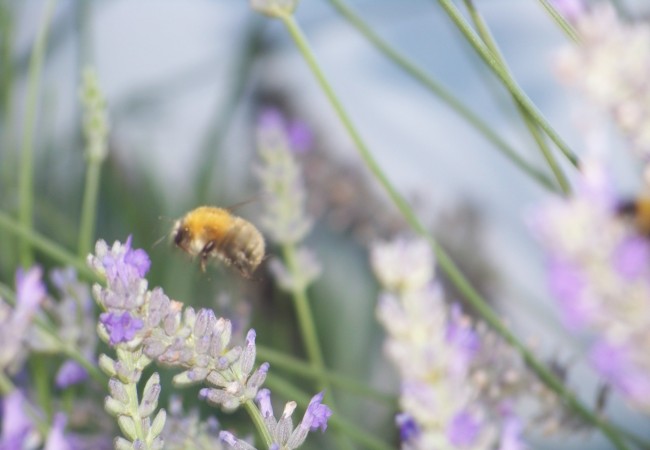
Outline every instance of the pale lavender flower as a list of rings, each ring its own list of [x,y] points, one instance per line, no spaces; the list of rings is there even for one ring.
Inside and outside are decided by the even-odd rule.
[[[601,163],[588,160],[583,165],[583,172],[579,182],[580,188],[572,198],[551,200],[538,209],[531,222],[533,230],[549,255],[549,289],[556,298],[566,323],[572,328],[584,328],[596,333],[598,342],[592,351],[591,361],[598,372],[631,403],[650,412],[650,397],[646,389],[650,374],[650,361],[646,343],[650,341],[650,247],[646,237],[640,235],[634,225],[620,217]]]
[[[273,409],[271,403],[269,389],[262,389],[258,393],[256,398],[267,429],[273,439],[273,443],[277,449],[288,450],[292,450],[301,446],[310,431],[314,431],[320,428],[323,432],[327,427],[327,422],[332,413],[331,409],[322,403],[323,392],[318,393],[312,398],[300,423],[294,428],[292,420],[292,415],[296,408],[296,403],[292,401],[287,403],[279,420],[274,417]]]
[[[449,442],[454,446],[459,447],[467,447],[473,445],[480,433],[482,424],[480,422],[474,415],[466,411],[461,411],[455,415],[449,424],[446,431]]]
[[[67,417],[62,413],[57,413],[54,417],[53,423],[46,440],[44,450],[72,450],[72,447],[65,435],[65,429],[67,422]]]
[[[84,381],[88,378],[88,371],[76,361],[70,359],[65,361],[59,369],[55,377],[55,383],[58,388],[63,389],[73,385],[78,384]]]
[[[143,322],[141,319],[134,317],[127,311],[121,313],[114,312],[102,313],[99,318],[100,322],[106,329],[110,338],[110,345],[114,346],[120,343],[131,341],[139,330],[143,328]]]
[[[274,109],[270,109],[263,112],[260,116],[257,129],[257,144],[261,162],[256,169],[256,174],[266,194],[264,205],[264,214],[261,221],[261,225],[267,232],[272,241],[282,244],[294,244],[302,240],[311,229],[312,222],[305,214],[305,200],[306,194],[300,168],[293,155],[285,121],[280,112]]]
[[[26,345],[29,335],[28,331],[33,317],[46,297],[45,285],[42,280],[42,270],[38,267],[34,267],[24,273],[20,268],[16,274],[16,306],[12,308],[0,298],[0,341],[2,345],[0,349],[0,369],[12,373],[16,373],[22,365],[27,354]]]
[[[387,290],[398,293],[412,291],[417,291],[424,287],[432,278],[434,273],[433,256],[428,241],[400,238],[390,243],[380,243],[373,246],[371,250],[370,261],[373,269],[382,286]]]
[[[232,448],[236,450],[257,450],[247,442],[239,439],[233,434],[227,431],[220,431],[219,436],[220,440],[227,444]]]
[[[205,421],[201,421],[198,409],[195,408],[189,411],[184,411],[182,403],[179,397],[174,396],[170,399],[169,412],[163,434],[166,450],[204,449],[217,450],[221,450],[223,447],[218,435],[219,425],[218,421],[213,417],[209,418]]]
[[[14,391],[2,397],[2,407],[1,412],[2,426],[0,438],[0,450],[8,450],[19,449],[27,447],[29,442],[34,443],[38,441],[38,436],[30,418],[25,410],[26,400],[23,394],[19,389]]]
[[[565,0],[566,8],[573,17],[574,24],[580,37],[580,42],[564,48],[558,55],[556,65],[558,74],[561,80],[584,93],[586,97],[598,107],[610,114],[623,133],[628,137],[636,154],[644,160],[646,164],[650,161],[650,109],[647,102],[650,97],[650,89],[647,82],[647,75],[650,64],[650,25],[644,21],[627,21],[619,19],[615,10],[609,2],[600,2],[588,10]]]
[[[574,21],[587,11],[586,10],[584,0],[552,0],[553,6],[564,16],[569,20]]]
[[[425,450],[436,448],[492,449],[498,444],[507,424],[501,411],[503,403],[523,404],[533,398],[538,416],[549,410],[560,411],[559,402],[547,402],[546,397],[554,398],[525,366],[519,354],[481,323],[476,324],[463,313],[459,304],[454,304],[450,307],[445,303],[442,288],[433,277],[433,253],[427,242],[398,239],[392,242],[378,243],[371,249],[371,263],[384,290],[380,295],[377,311],[378,320],[386,329],[388,336],[385,346],[386,353],[398,370],[401,380],[400,405],[402,411],[395,420],[400,430],[403,450]],[[531,409],[527,407],[530,423],[537,423]]]

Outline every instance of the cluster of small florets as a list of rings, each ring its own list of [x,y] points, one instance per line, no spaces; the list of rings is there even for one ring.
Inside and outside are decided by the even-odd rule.
[[[151,265],[145,251],[132,249],[130,237],[124,244],[117,242],[110,248],[102,240],[97,243],[95,255],[90,255],[88,261],[95,271],[106,278],[106,286],[94,285],[93,290],[97,301],[106,312],[102,313],[98,327],[100,337],[116,349],[118,359],[114,360],[105,355],[100,358],[100,366],[112,377],[109,385],[111,394],[106,403],[107,410],[117,417],[122,430],[135,446],[136,438],[129,419],[141,418],[147,438],[154,441],[153,449],[162,445],[163,426],[165,422],[164,410],[160,410],[153,422],[149,423],[149,418],[155,410],[160,389],[159,377],[155,373],[146,384],[141,402],[136,411],[129,411],[132,391],[125,388],[129,385],[137,383],[144,367],[154,360],[161,364],[184,369],[172,379],[177,387],[206,382],[208,387],[201,389],[199,397],[227,411],[233,411],[243,404],[255,399],[269,369],[269,363],[264,363],[254,370],[256,354],[255,331],[249,329],[244,346],[231,346],[232,327],[229,320],[216,317],[211,309],[194,310],[168,298],[159,287],[149,291],[144,276]],[[302,444],[307,435],[301,431],[306,427],[326,427],[326,419],[320,420],[329,408],[319,403],[322,396],[316,395],[305,418],[288,440],[269,420],[267,424],[270,435],[276,439],[277,449],[292,449]],[[251,448],[228,432],[221,432],[220,439],[235,448]],[[263,408],[262,414],[266,421],[268,413]]]
[[[646,22],[626,23],[618,18],[615,10],[609,2],[601,2],[591,8],[584,7],[581,2],[565,0],[561,6],[568,11],[580,36],[580,43],[566,48],[559,53],[556,64],[558,74],[564,82],[581,90],[592,101],[612,116],[624,134],[630,139],[633,149],[647,164],[650,160],[650,90],[647,80],[647,75],[650,68],[650,28]]]
[[[301,169],[294,154],[298,147],[304,143],[304,136],[297,136],[291,131],[297,128],[289,124],[277,109],[265,109],[260,116],[257,128],[257,140],[258,150],[261,161],[256,170],[256,174],[265,193],[264,212],[261,219],[261,224],[271,241],[279,245],[298,245],[306,236],[312,228],[312,222],[305,210],[306,191],[304,185]],[[313,253],[307,247],[301,246],[296,249],[295,265],[300,271],[290,270],[279,258],[272,258],[269,266],[280,287],[286,290],[303,289],[319,277],[321,271],[319,263]],[[298,127],[299,131],[305,127]]]
[[[386,352],[397,368],[401,378],[400,413],[396,418],[401,434],[403,449],[456,448],[489,449],[498,444],[500,448],[517,449],[524,448],[520,436],[524,424],[517,411],[520,400],[525,398],[537,400],[535,411],[527,411],[531,420],[544,416],[546,407],[557,407],[559,401],[549,404],[547,397],[553,397],[525,366],[518,353],[482,324],[476,324],[464,314],[458,304],[447,306],[441,286],[434,278],[434,260],[431,248],[425,240],[399,240],[373,246],[371,256],[372,266],[384,290],[380,296],[377,312],[379,320],[387,330]]]
[[[596,332],[597,339],[591,349],[590,360],[601,376],[630,402],[646,411],[650,411],[650,358],[646,346],[650,339],[650,242],[630,223],[617,214],[617,201],[602,166],[587,162],[583,165],[581,181],[576,195],[569,199],[556,199],[543,206],[532,219],[532,227],[548,253],[548,282],[551,293],[557,298],[567,326],[573,330],[586,329]]]

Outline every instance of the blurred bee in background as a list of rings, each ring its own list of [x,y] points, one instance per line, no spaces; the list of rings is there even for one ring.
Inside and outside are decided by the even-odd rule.
[[[250,278],[265,256],[265,242],[263,237],[256,227],[249,222],[232,214],[226,209],[208,206],[203,206],[190,211],[182,218],[176,221],[172,230],[171,235],[175,245],[192,256],[199,256],[201,270],[205,271],[208,260],[215,257],[221,260],[227,265],[235,268],[246,278]]]
[[[617,204],[617,213],[622,217],[629,218],[630,222],[634,225],[639,233],[646,237],[650,237],[650,197],[644,196],[634,198],[621,201]]]

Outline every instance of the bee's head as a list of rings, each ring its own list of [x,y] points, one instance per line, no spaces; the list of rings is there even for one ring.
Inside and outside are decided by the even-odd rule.
[[[172,230],[171,234],[174,244],[182,249],[187,251],[188,245],[191,238],[188,228],[184,226],[182,220],[176,221]]]

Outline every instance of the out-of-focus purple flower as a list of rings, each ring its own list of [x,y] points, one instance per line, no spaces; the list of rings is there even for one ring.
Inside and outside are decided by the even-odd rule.
[[[634,403],[642,405],[650,404],[650,376],[634,363],[630,350],[622,345],[615,345],[602,341],[595,345],[591,352],[591,360],[595,368],[607,382],[619,390]]]
[[[557,299],[567,326],[571,328],[586,328],[602,342],[593,349],[591,360],[597,370],[630,402],[650,411],[650,359],[646,344],[650,339],[650,244],[634,225],[619,214],[612,199],[614,194],[603,164],[590,160],[581,170],[579,185],[583,187],[570,198],[555,199],[540,208],[535,230],[550,259],[548,275],[550,291]]]
[[[430,245],[424,240],[396,239],[390,242],[376,243],[371,250],[370,261],[377,278],[384,288],[392,292],[401,292],[418,291],[431,281],[434,273],[434,257]]]
[[[55,383],[58,388],[63,389],[73,385],[78,384],[84,381],[88,378],[88,373],[86,369],[74,360],[68,359],[62,365],[56,375],[55,379]]]
[[[448,424],[447,434],[449,441],[453,446],[463,447],[472,445],[479,435],[481,428],[481,424],[473,415],[466,411],[461,411],[455,415],[451,422]]]
[[[631,281],[636,279],[643,275],[648,273],[650,261],[650,244],[646,238],[641,236],[632,236],[623,240],[614,251],[613,258],[613,266],[623,278]]]
[[[57,413],[54,417],[53,424],[48,435],[44,450],[71,450],[71,445],[67,440],[64,433],[67,422],[67,417],[62,413]]]
[[[44,299],[46,295],[46,289],[42,279],[43,273],[41,267],[35,266],[25,272],[19,268],[16,274],[16,307],[14,311],[13,321],[14,326],[25,327]]]
[[[413,417],[406,413],[400,413],[396,415],[395,421],[400,433],[400,438],[401,442],[409,442],[415,439],[419,436],[420,432],[419,428],[416,422]]]
[[[16,304],[13,308],[1,298],[0,301],[0,347],[0,369],[12,374],[19,371],[28,353],[26,349],[30,324],[39,307],[46,297],[46,291],[42,279],[42,270],[38,267],[34,267],[25,272],[20,269],[16,272]]]
[[[302,240],[311,229],[312,221],[306,214],[304,205],[306,194],[300,166],[296,160],[291,144],[285,119],[277,109],[266,109],[260,115],[256,131],[258,151],[261,162],[256,169],[256,174],[266,194],[264,213],[261,220],[261,225],[268,233],[270,239],[275,242],[283,244],[288,243],[294,244]]]
[[[309,426],[311,431],[314,431],[320,428],[321,432],[325,431],[327,427],[327,422],[333,411],[326,405],[321,403],[325,392],[321,392],[312,397],[304,416],[303,422]]]
[[[19,449],[24,447],[23,443],[28,439],[28,435],[33,431],[33,427],[30,417],[26,414],[25,407],[26,400],[21,391],[17,389],[2,398],[2,426],[0,438],[0,449],[4,450]]]
[[[300,154],[308,152],[312,147],[314,138],[312,130],[308,125],[301,121],[294,121],[289,124],[287,132],[291,149],[296,153]]]
[[[579,329],[588,323],[594,314],[594,304],[590,302],[586,298],[586,281],[584,276],[576,266],[566,261],[559,258],[552,258],[548,265],[548,270],[547,274],[549,289],[552,295],[558,299],[562,306],[561,311],[566,326],[572,329]]]
[[[526,446],[522,439],[522,424],[519,418],[513,415],[509,415],[505,418],[502,430],[498,450],[524,450]]]
[[[120,343],[132,340],[135,336],[138,330],[142,329],[144,324],[142,320],[134,317],[127,311],[122,313],[114,312],[102,313],[99,318],[102,325],[104,325],[110,336],[110,344],[114,346]]]
[[[553,6],[564,16],[568,19],[573,21],[582,15],[585,11],[585,6],[583,0],[552,0]]]
[[[456,373],[464,374],[471,360],[480,347],[480,341],[476,333],[472,328],[471,321],[462,312],[459,304],[455,303],[450,309],[450,315],[447,326],[446,333],[446,339],[449,344],[455,348],[457,360],[453,365]]]

